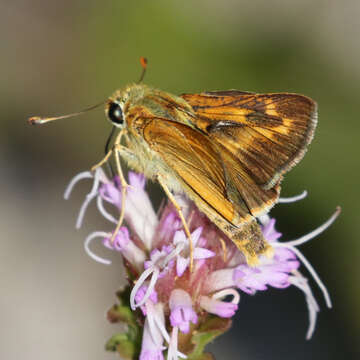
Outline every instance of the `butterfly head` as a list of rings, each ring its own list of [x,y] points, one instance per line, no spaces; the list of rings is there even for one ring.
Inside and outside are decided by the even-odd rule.
[[[144,97],[149,90],[147,86],[143,84],[131,84],[122,89],[118,90],[107,100],[105,108],[105,113],[110,122],[115,126],[119,128],[123,128],[126,124],[125,117],[127,109],[132,106],[138,104]]]

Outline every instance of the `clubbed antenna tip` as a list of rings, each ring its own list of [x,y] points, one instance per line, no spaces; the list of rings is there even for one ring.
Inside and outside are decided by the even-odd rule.
[[[40,117],[36,116],[32,117],[31,116],[28,120],[28,124],[33,125],[39,125],[43,123],[44,123],[44,119]]]

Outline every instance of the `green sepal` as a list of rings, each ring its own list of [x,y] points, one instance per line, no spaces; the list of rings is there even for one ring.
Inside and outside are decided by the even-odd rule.
[[[197,359],[198,360],[215,360],[215,358],[212,354],[207,352],[208,353],[204,353],[200,355]]]
[[[118,352],[123,359],[130,360],[137,360],[140,352],[142,335],[142,329],[136,317],[136,312],[132,311],[129,304],[130,292],[130,287],[126,286],[125,288],[117,292],[118,304],[113,305],[108,311],[107,316],[108,320],[112,323],[123,323],[127,325],[127,329],[122,333],[115,334],[109,339],[105,346],[106,351]]]
[[[107,315],[107,319],[112,323],[122,322],[125,323],[130,326],[136,326],[136,323],[133,311],[131,309],[129,306],[124,306],[115,304],[115,305],[108,310]]]
[[[128,333],[118,333],[120,334],[113,335],[108,341],[105,346],[106,351],[118,352],[123,359],[130,360],[136,360],[139,355],[139,351],[140,347],[139,340]]]
[[[212,341],[217,337],[227,331],[231,326],[232,321],[229,319],[210,315],[193,333],[191,338],[192,348],[190,351],[186,352],[188,356],[188,360],[207,360],[214,359],[213,355],[209,353],[204,353],[205,346]],[[180,336],[179,338],[179,346],[180,344]]]
[[[108,310],[107,315],[108,320],[112,323],[122,322],[128,325],[133,327],[137,327],[137,324],[135,316],[135,312],[131,310],[129,303],[130,293],[130,287],[128,286],[116,293],[119,303],[114,305]]]

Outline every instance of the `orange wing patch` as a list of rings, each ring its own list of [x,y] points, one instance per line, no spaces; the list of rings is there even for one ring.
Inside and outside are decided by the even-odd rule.
[[[227,199],[226,182],[223,166],[220,158],[208,139],[200,133],[185,125],[163,119],[159,119],[155,118],[148,122],[143,131],[144,138],[152,149],[157,152],[177,176],[181,182],[188,190],[190,196],[207,215],[212,211],[204,208],[204,203],[228,222],[233,223],[237,217],[233,204]],[[250,217],[249,213],[244,213],[244,219],[249,220],[246,216]]]
[[[193,121],[195,126],[208,135],[219,148],[222,154],[222,149],[226,149],[236,158],[239,165],[257,185],[266,190],[270,189],[278,183],[282,174],[290,169],[302,158],[311,139],[317,122],[316,105],[311,99],[301,95],[284,93],[264,94],[254,94],[232,90],[228,91],[213,92],[198,94],[186,94],[181,96],[193,107],[195,114]]]

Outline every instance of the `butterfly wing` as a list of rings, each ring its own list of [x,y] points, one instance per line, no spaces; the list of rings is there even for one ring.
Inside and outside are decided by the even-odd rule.
[[[252,214],[256,216],[269,209],[278,197],[279,183],[283,174],[294,166],[303,156],[309,143],[312,139],[317,120],[316,103],[307,97],[301,95],[284,93],[264,94],[256,94],[233,90],[196,94],[185,94],[181,96],[192,106],[195,113],[193,120],[194,126],[207,135],[216,146],[233,185],[238,190],[232,192],[231,199],[236,202],[237,198],[242,198],[247,204]]]
[[[160,118],[153,118],[147,121],[142,130],[142,136],[152,150],[156,152],[168,166],[166,174],[172,173],[176,177],[187,194],[196,204],[200,210],[206,214],[236,245],[245,255],[249,264],[257,264],[257,255],[267,251],[270,247],[265,240],[249,206],[252,198],[261,199],[260,205],[272,203],[278,198],[278,187],[268,190],[261,189],[254,182],[241,168],[236,159],[226,148],[221,155],[208,136],[184,124]],[[237,189],[233,176],[236,172],[243,182],[241,195]],[[234,166],[232,173],[227,170]]]
[[[187,189],[191,196],[196,202],[198,206],[204,203],[229,223],[236,226],[249,222],[253,217],[252,209],[265,204],[273,205],[278,196],[278,187],[268,190],[260,188],[241,166],[234,155],[225,148],[220,151],[213,143],[209,137],[186,125],[164,119],[155,119],[149,120],[143,130],[143,137],[152,149],[158,153],[168,166]],[[202,209],[208,216],[211,211]],[[237,191],[241,186],[241,192]]]
[[[201,203],[205,204],[228,222],[233,223],[236,217],[236,212],[233,205],[227,197],[226,184],[226,179],[222,162],[217,152],[207,137],[186,125],[164,119],[152,118],[143,129],[143,137],[150,147],[153,150],[160,156],[185,188],[191,197],[197,204]],[[249,215],[245,207],[243,211],[243,218]]]

